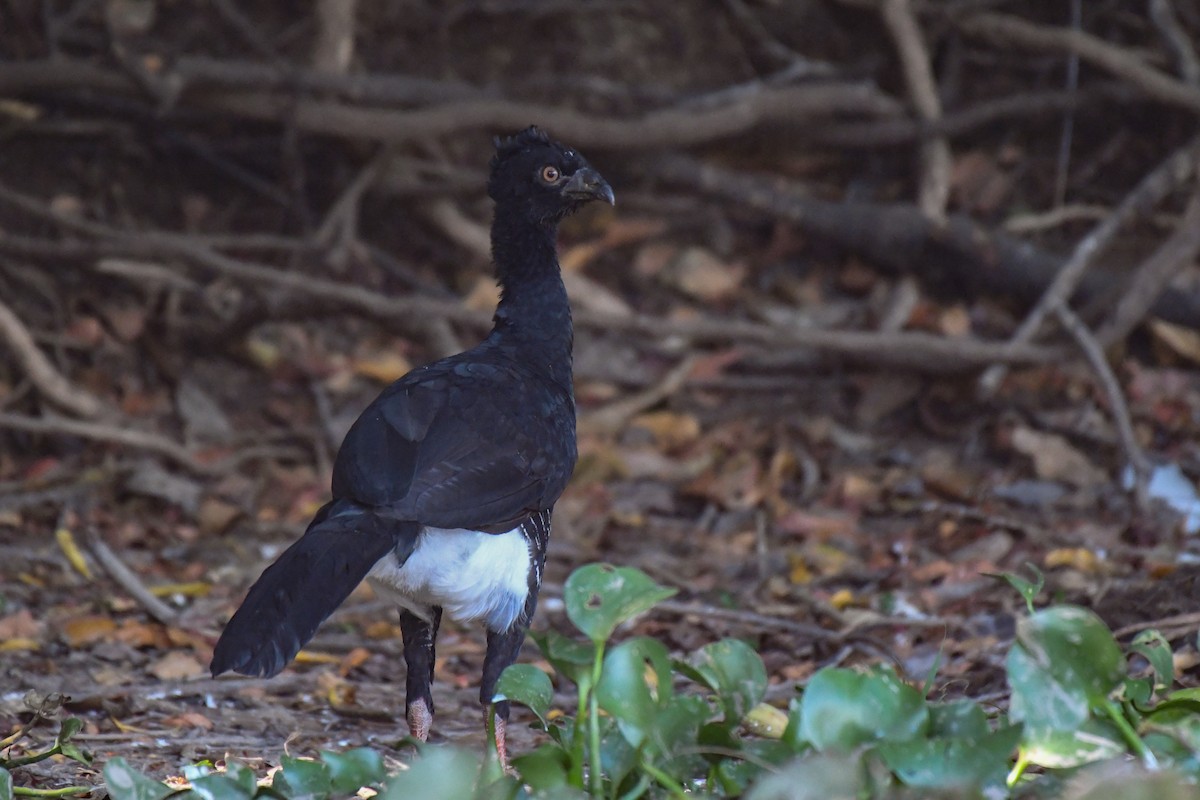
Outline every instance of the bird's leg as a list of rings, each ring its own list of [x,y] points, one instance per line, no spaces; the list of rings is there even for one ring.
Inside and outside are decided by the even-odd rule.
[[[435,660],[435,642],[442,611],[441,607],[432,607],[430,619],[426,620],[406,609],[401,611],[400,621],[404,655],[407,667],[406,680],[406,714],[411,736],[421,741],[427,740],[432,724],[434,713],[432,694],[432,685]]]
[[[501,673],[514,662],[526,635],[526,625],[522,618],[505,632],[499,633],[488,630],[487,645],[480,690],[480,700],[485,712],[485,728],[494,732],[493,740],[501,766],[506,772],[510,772],[506,743],[506,730],[510,712],[510,703],[506,700],[494,702],[496,684]]]

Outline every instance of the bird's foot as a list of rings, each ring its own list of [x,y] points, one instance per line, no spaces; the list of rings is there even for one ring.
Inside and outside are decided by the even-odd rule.
[[[509,763],[506,740],[507,720],[496,715],[492,717],[494,721],[494,743],[499,763],[505,774],[516,777],[517,773]],[[485,710],[485,715],[493,715],[493,710],[489,708]]]
[[[422,742],[427,742],[433,719],[433,714],[428,704],[422,699],[418,699],[408,704],[406,715],[412,737]]]

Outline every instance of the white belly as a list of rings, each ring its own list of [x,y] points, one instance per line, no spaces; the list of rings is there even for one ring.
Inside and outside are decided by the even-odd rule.
[[[453,619],[460,621],[484,619],[488,628],[497,632],[507,630],[522,612],[528,593],[530,554],[528,544],[519,528],[498,535],[459,529],[424,528],[420,536],[416,548],[402,566],[391,553],[377,562],[367,576],[374,586],[393,596],[405,607],[428,620],[432,606],[439,606]]]

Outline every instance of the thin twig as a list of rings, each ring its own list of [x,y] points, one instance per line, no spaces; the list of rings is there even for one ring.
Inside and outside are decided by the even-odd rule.
[[[89,532],[87,539],[89,548],[96,559],[109,575],[116,582],[138,601],[150,616],[164,625],[173,625],[178,619],[177,613],[151,593],[134,572],[130,570],[95,532]]]
[[[579,422],[580,430],[588,433],[607,434],[614,433],[624,427],[633,416],[654,406],[676,393],[682,388],[698,359],[694,354],[684,359],[667,373],[659,382],[641,391],[610,403],[601,408],[582,416]]]
[[[1118,302],[1115,310],[1105,325],[1097,331],[1096,338],[1105,347],[1122,340],[1151,312],[1155,302],[1178,272],[1194,262],[1200,251],[1200,181],[1197,186],[1174,233],[1157,248],[1137,269],[1130,285]]]
[[[63,376],[37,346],[32,336],[22,321],[4,302],[0,299],[0,337],[7,346],[28,378],[46,398],[63,409],[79,417],[95,418],[104,412],[104,404],[89,392],[73,384]]]
[[[1200,61],[1195,50],[1192,37],[1181,25],[1175,14],[1171,0],[1150,0],[1149,5],[1150,18],[1159,30],[1177,62],[1179,74],[1188,83],[1194,86],[1200,86]]]
[[[1031,342],[1041,328],[1046,318],[1059,306],[1066,306],[1081,281],[1086,270],[1100,252],[1111,243],[1124,225],[1139,214],[1144,213],[1176,189],[1195,172],[1200,146],[1199,136],[1171,155],[1143,178],[1106,219],[1093,228],[1076,246],[1070,257],[1058,272],[1054,280],[1008,341],[1013,344]],[[985,372],[979,380],[980,393],[986,396],[995,392],[1007,372],[1003,365],[996,365]]]
[[[1137,440],[1130,414],[1122,389],[1105,356],[1102,346],[1083,322],[1064,304],[1055,305],[1053,312],[1060,323],[1080,347],[1106,394],[1118,437],[1127,460],[1135,475],[1135,496],[1140,506],[1144,508],[1148,500],[1146,489],[1150,476],[1152,465]]]
[[[909,94],[920,117],[924,122],[935,122],[942,117],[941,102],[933,75],[927,47],[909,0],[882,0],[881,10],[883,19],[896,47],[902,67]],[[921,171],[919,187],[919,207],[931,220],[944,221],[949,194],[952,157],[946,137],[934,136],[921,142],[919,152]]]
[[[963,17],[957,20],[958,27],[968,34],[1004,43],[1011,42],[1034,50],[1057,53],[1074,53],[1087,62],[1127,81],[1158,101],[1200,114],[1200,89],[1170,76],[1150,66],[1126,49],[1081,31],[1032,23],[1013,16],[995,13],[982,13]]]

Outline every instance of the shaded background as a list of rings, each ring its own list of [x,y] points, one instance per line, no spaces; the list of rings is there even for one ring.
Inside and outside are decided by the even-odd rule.
[[[617,208],[590,210],[563,227],[561,260],[576,311],[581,463],[557,511],[540,626],[563,626],[557,588],[572,567],[598,558],[636,565],[683,592],[637,627],[683,652],[727,634],[752,639],[772,674],[771,697],[781,703],[820,665],[888,660],[922,679],[942,652],[937,692],[1006,702],[1000,663],[1020,599],[986,574],[1039,564],[1054,596],[1092,604],[1126,635],[1150,623],[1181,638],[1192,628],[1200,378],[1196,113],[1200,113],[1199,15],[1187,2],[910,2],[906,0],[317,3],[9,0],[0,9],[0,734],[28,718],[26,691],[61,692],[88,724],[80,742],[161,776],[196,758],[271,757],[290,736],[292,752],[394,740],[403,733],[396,614],[364,588],[325,627],[297,666],[271,682],[203,678],[216,633],[262,566],[297,535],[326,496],[331,457],[350,422],[381,387],[410,368],[476,342],[493,308],[484,184],[491,136],[537,123],[584,152],[616,188]],[[438,645],[439,735],[477,737],[475,694],[483,636],[449,628]],[[1177,645],[1177,663],[1194,682],[1195,647]],[[50,783],[62,767],[45,762],[24,775]],[[1014,339],[1030,315],[1050,318]]]

